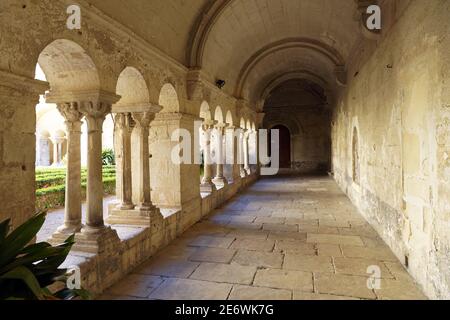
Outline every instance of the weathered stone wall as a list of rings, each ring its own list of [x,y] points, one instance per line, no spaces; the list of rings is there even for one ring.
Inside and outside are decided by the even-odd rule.
[[[449,37],[450,23],[450,2],[443,0],[421,1],[413,1],[393,27],[388,31],[378,43],[369,43],[360,50],[349,69],[349,84],[338,100],[332,122],[333,160],[333,171],[337,181],[396,254],[408,267],[409,271],[423,287],[426,294],[433,298],[450,298],[450,217],[449,213],[450,199],[450,162],[448,158],[450,143],[450,41]],[[355,183],[353,158],[355,153],[359,159],[359,183]],[[352,150],[354,131],[358,134],[356,150]]]

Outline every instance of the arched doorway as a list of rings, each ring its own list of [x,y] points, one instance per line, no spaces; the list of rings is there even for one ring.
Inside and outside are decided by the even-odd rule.
[[[286,168],[291,168],[291,136],[290,132],[288,128],[282,125],[277,125],[273,127],[272,126],[272,130],[279,130],[279,148],[280,156],[279,154],[280,160],[280,167],[281,169]],[[271,145],[269,142],[269,150],[271,150]]]

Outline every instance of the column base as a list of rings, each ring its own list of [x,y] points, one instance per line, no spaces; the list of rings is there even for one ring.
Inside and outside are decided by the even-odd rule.
[[[135,205],[131,203],[120,203],[116,206],[117,210],[133,210],[135,207]]]
[[[154,206],[152,207],[148,207],[144,207],[136,208],[132,210],[125,210],[115,209],[111,210],[107,219],[106,218],[106,222],[111,225],[125,225],[146,226],[150,226],[150,224],[154,215],[161,215],[159,208]]]
[[[81,232],[76,234],[75,239],[75,243],[72,250],[98,254],[108,253],[109,252],[118,251],[120,247],[120,240],[117,234],[117,232],[109,227],[104,226],[99,228],[84,227]]]
[[[227,179],[224,177],[216,177],[211,181],[218,187],[223,187],[227,185],[228,183]]]
[[[59,245],[65,242],[65,240],[74,234],[76,234],[80,232],[83,226],[67,226],[63,225],[56,230],[47,241],[48,242],[54,246]]]
[[[217,190],[215,184],[211,182],[207,183],[202,183],[200,186],[200,192],[203,193],[212,193],[216,191]]]

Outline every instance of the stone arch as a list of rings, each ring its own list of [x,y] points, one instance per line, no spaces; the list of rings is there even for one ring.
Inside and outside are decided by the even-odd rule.
[[[199,115],[201,119],[206,120],[212,120],[211,111],[208,102],[204,101],[203,101],[200,107],[200,110]]]
[[[141,103],[147,103],[150,101],[150,97],[148,87],[144,77],[140,71],[133,67],[126,67],[119,76],[116,86],[116,93],[122,97],[116,105],[133,105]]]
[[[40,54],[38,60],[38,64],[43,71],[47,80],[50,84],[51,91],[58,92],[73,92],[80,91],[99,90],[101,86],[98,70],[92,59],[80,45],[70,40],[62,39],[57,39],[46,46]]]
[[[360,164],[359,143],[359,137],[358,130],[356,126],[353,127],[352,140],[352,178],[353,182],[359,185],[360,183]]]
[[[269,81],[262,84],[254,97],[260,100],[259,106],[262,108],[264,105],[265,101],[270,95],[273,90],[281,84],[290,80],[299,79],[304,79],[316,84],[322,88],[326,91],[330,91],[328,81],[319,75],[315,73],[308,70],[297,70],[290,72],[277,74]]]
[[[241,118],[240,121],[240,127],[241,129],[245,129],[246,127],[246,122],[244,118]]]
[[[219,106],[217,106],[215,110],[214,120],[221,124],[225,123],[224,122],[224,118],[222,108]]]
[[[203,53],[209,33],[217,20],[225,9],[235,0],[219,0],[217,1],[212,1],[205,9],[196,22],[191,33],[187,47],[186,56],[186,61],[190,67],[201,67],[203,57]]]
[[[264,117],[263,123],[263,127],[269,129],[277,125],[282,125],[287,127],[292,135],[299,135],[303,133],[304,131],[300,124],[294,119],[283,116],[281,116],[274,114],[269,114]]]
[[[159,106],[160,104],[163,108],[161,112],[162,113],[175,113],[180,111],[180,107],[178,95],[176,90],[174,86],[170,83],[165,83],[162,87],[160,91],[159,102]]]
[[[246,61],[239,74],[235,91],[235,96],[242,98],[244,87],[248,77],[252,71],[261,61],[277,52],[294,48],[300,48],[308,50],[320,56],[322,56],[329,60],[333,65],[336,71],[345,69],[345,61],[340,53],[332,47],[318,40],[306,38],[287,38],[267,45],[256,52]]]
[[[52,164],[53,150],[53,144],[51,140],[51,136],[50,132],[46,129],[41,129],[36,136],[37,141],[36,142],[36,166],[49,166]]]
[[[228,110],[226,114],[226,116],[225,121],[227,125],[231,126],[235,125],[234,124],[233,116],[230,110]]]

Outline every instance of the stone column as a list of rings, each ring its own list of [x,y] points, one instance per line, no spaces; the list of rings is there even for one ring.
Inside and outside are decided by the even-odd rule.
[[[56,233],[52,236],[52,240],[65,240],[68,235],[76,233],[80,231],[82,226],[81,221],[82,216],[81,197],[81,156],[80,145],[82,120],[82,115],[79,109],[79,105],[76,101],[69,103],[61,103],[57,105],[59,111],[65,119],[65,123],[67,130],[67,158],[66,177],[65,200],[65,209],[64,224],[57,229]]]
[[[120,131],[118,135],[120,138],[119,144],[121,148],[118,150],[121,160],[119,162],[120,167],[118,171],[121,176],[120,177],[121,182],[118,196],[120,197],[120,202],[117,206],[117,209],[122,210],[131,210],[135,207],[132,200],[131,155],[131,135],[133,128],[133,123],[130,113],[119,113],[115,116],[116,128]]]
[[[251,170],[249,164],[249,153],[250,151],[249,144],[250,130],[246,130],[244,133],[244,170],[247,176],[248,176],[251,174]]]
[[[245,129],[240,128],[239,141],[239,162],[240,174],[241,178],[245,178],[247,174],[245,168],[246,158],[246,154],[245,135]]]
[[[227,146],[226,153],[227,162],[231,164],[232,170],[231,178],[234,184],[235,183],[239,182],[240,178],[240,159],[239,150],[240,136],[237,136],[237,129],[234,125],[229,125],[226,129],[226,134]]]
[[[224,131],[225,125],[223,124],[218,124],[215,129],[216,131],[216,141],[214,142],[216,145],[216,150],[217,156],[216,154],[217,164],[217,170],[215,178],[213,179],[213,183],[217,186],[223,187],[224,186],[228,184],[227,180],[224,176],[224,161],[225,163],[224,154],[224,150],[223,146],[224,140]]]
[[[151,199],[151,189],[150,182],[151,178],[150,165],[149,138],[149,128],[151,121],[153,121],[155,117],[155,113],[145,112],[140,113],[133,113],[133,117],[137,124],[136,129],[138,133],[138,142],[137,151],[139,167],[137,168],[139,179],[136,183],[133,183],[137,190],[139,197],[138,209],[142,211],[150,211],[155,209]]]
[[[62,137],[54,137],[52,138],[53,146],[53,162],[52,166],[59,167],[57,166],[61,166],[62,158],[62,145],[64,141],[64,138]]]
[[[127,140],[124,144],[124,149],[128,149],[128,155],[119,158],[118,164],[123,162],[131,164],[129,167],[123,163],[120,167],[120,171],[129,172],[130,178],[125,175],[121,180],[120,193],[124,192],[127,197],[131,196],[131,203],[134,203],[133,207],[124,207],[118,206],[114,209],[110,210],[107,222],[112,225],[119,224],[132,225],[149,226],[151,222],[160,217],[160,210],[152,204],[151,193],[150,155],[149,148],[149,134],[150,124],[155,118],[157,112],[161,111],[162,107],[148,103],[144,103],[136,105],[117,105],[113,107],[113,111],[119,114],[123,114],[125,109],[132,118],[134,123],[132,132],[128,132]],[[119,142],[118,147],[119,151],[123,149]],[[123,117],[117,120],[123,122]],[[131,122],[131,118],[125,121]],[[132,185],[127,186],[130,182]]]
[[[211,131],[213,128],[213,123],[205,122],[202,128],[202,147],[204,155],[204,175],[201,182],[200,191],[204,193],[210,193],[215,192],[216,188],[212,181],[212,169],[211,146]]]
[[[92,234],[99,233],[105,228],[103,216],[103,193],[102,170],[102,128],[105,117],[111,110],[111,104],[103,102],[91,102],[84,103],[82,111],[86,118],[88,131],[88,152],[87,175],[87,200],[86,225],[83,229],[83,233]]]

